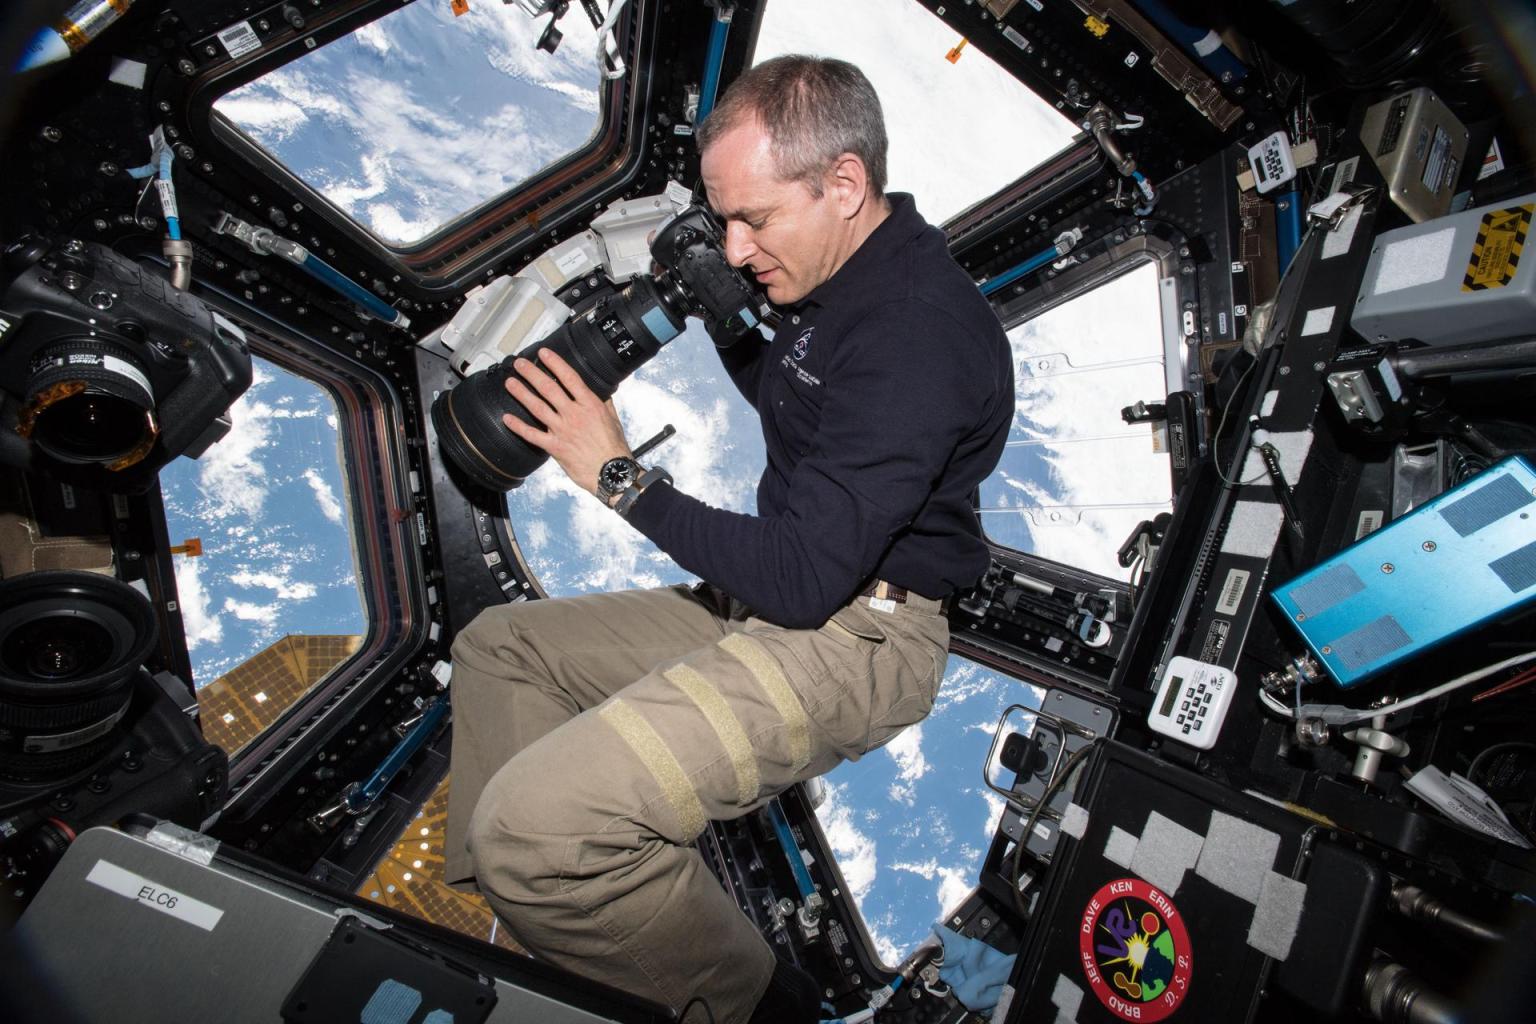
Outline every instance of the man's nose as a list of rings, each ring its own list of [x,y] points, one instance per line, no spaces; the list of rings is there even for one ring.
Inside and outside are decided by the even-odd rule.
[[[751,229],[745,224],[733,221],[727,223],[725,237],[725,254],[729,263],[734,267],[743,267],[757,250],[752,238]]]

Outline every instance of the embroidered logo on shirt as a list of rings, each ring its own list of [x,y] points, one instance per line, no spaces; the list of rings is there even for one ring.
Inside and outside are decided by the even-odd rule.
[[[794,343],[793,348],[793,354],[796,361],[802,360],[808,352],[810,342],[815,328],[811,327],[805,330],[797,339]]]

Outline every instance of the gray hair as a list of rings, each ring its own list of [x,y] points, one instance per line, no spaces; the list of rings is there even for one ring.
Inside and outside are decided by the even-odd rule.
[[[884,195],[888,141],[880,101],[868,79],[856,66],[840,60],[802,55],[785,55],[763,62],[738,77],[696,132],[696,142],[701,155],[725,133],[755,119],[767,132],[777,172],[782,180],[803,182],[816,198],[822,197],[824,176],[834,160],[845,152],[857,156],[865,166],[870,187],[876,197]]]

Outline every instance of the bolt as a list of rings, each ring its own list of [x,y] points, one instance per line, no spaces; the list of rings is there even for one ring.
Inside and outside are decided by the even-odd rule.
[[[1322,361],[1318,361],[1313,364],[1313,370],[1320,372],[1326,368],[1326,363]]]
[[[61,141],[63,134],[61,130],[53,126],[45,126],[41,131],[41,137],[47,142],[54,143]]]
[[[1395,566],[1389,562],[1387,563],[1383,563],[1381,567],[1381,572],[1385,574],[1392,574],[1395,570]]]
[[[1278,371],[1281,376],[1288,376],[1292,369],[1288,366],[1281,366]]]
[[[111,177],[119,173],[120,168],[114,163],[110,161],[104,161],[99,164],[98,169],[99,173],[104,176]]]
[[[1330,655],[1332,652],[1332,648],[1328,645],[1324,645],[1321,649],[1321,653],[1325,655]]]
[[[1437,546],[1434,541],[1428,540],[1422,543],[1422,549],[1427,552],[1432,552],[1436,550]]]
[[[1306,621],[1306,613],[1302,612],[1298,612],[1295,617],[1297,623]]]
[[[197,68],[194,62],[188,58],[182,58],[177,64],[178,71],[184,75],[190,76],[196,73]]]

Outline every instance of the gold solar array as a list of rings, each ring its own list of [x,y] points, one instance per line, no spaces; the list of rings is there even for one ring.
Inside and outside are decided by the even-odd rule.
[[[444,927],[519,953],[524,952],[497,922],[483,895],[458,892],[443,882],[445,865],[444,838],[448,804],[449,777],[445,777],[376,869],[356,891],[361,896]]]
[[[257,737],[334,668],[358,650],[364,638],[353,635],[287,635],[198,691],[200,719],[205,738],[232,755]]]

